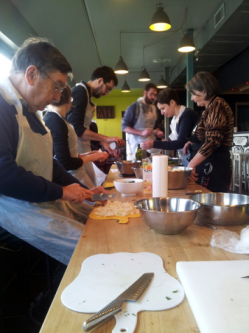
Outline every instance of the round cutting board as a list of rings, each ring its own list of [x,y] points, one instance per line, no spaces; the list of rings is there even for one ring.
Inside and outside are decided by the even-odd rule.
[[[95,255],[88,258],[83,262],[80,273],[76,278],[63,292],[61,296],[62,303],[71,310],[79,312],[90,313],[94,313],[100,310],[117,297],[139,278],[142,274],[152,272],[154,273],[154,278],[148,287],[136,302],[123,302],[122,311],[115,315],[116,323],[113,333],[117,333],[125,329],[126,333],[131,333],[135,330],[137,319],[137,313],[144,310],[151,311],[165,310],[176,306],[181,303],[184,298],[184,292],[180,283],[174,278],[167,273],[163,267],[163,262],[161,258],[155,254],[143,252],[145,253],[125,253],[103,254]]]

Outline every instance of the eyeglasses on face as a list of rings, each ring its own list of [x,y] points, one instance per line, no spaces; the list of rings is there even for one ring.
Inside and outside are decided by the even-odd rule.
[[[59,92],[62,93],[65,88],[61,88],[57,86],[55,82],[50,78],[50,76],[45,73],[42,73],[48,78],[49,78],[52,83],[53,87],[55,92]]]
[[[106,83],[104,83],[106,86],[106,93],[110,93],[112,90],[111,86],[110,88]]]

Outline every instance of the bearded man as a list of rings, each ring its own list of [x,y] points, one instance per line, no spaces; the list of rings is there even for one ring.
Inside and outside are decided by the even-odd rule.
[[[94,132],[89,129],[93,116],[91,102],[91,97],[99,98],[109,94],[116,85],[117,87],[118,81],[116,75],[110,66],[102,66],[94,70],[90,79],[87,83],[83,81],[77,83],[75,87],[72,88],[73,107],[69,111],[65,119],[73,126],[78,138],[78,153],[81,154],[86,153],[91,151],[91,140],[99,141],[101,146],[110,153],[118,157],[117,153],[111,149],[109,143],[116,142],[118,146],[124,145],[124,141],[120,138],[107,136]],[[86,173],[86,183],[90,188],[102,184],[106,176],[94,165],[92,163],[88,163],[85,167]]]
[[[159,138],[164,137],[164,133],[158,128],[157,115],[156,107],[153,104],[156,98],[158,92],[156,85],[152,83],[148,83],[145,87],[143,93],[143,97],[138,99],[138,100],[127,108],[125,112],[124,116],[122,120],[122,131],[128,133],[128,141],[130,153],[129,159],[134,159],[136,151],[138,145],[145,141],[151,140],[155,140],[157,136]]]

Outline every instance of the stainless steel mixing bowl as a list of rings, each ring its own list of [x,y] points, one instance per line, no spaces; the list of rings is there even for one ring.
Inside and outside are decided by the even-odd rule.
[[[157,233],[171,235],[180,233],[192,224],[196,217],[198,210],[201,206],[199,203],[190,199],[180,198],[146,198],[148,199],[143,199],[136,202],[134,204],[140,211],[143,220],[146,224],[157,232]]]
[[[115,162],[119,171],[121,175],[125,175],[129,176],[134,175],[134,170],[132,169],[133,167],[138,168],[141,166],[141,161],[127,161],[123,160],[121,161],[117,161]]]
[[[186,188],[188,179],[193,169],[194,168],[182,167],[172,167],[172,171],[168,171],[168,189],[173,189],[177,190],[178,189],[182,189]]]
[[[196,219],[201,222],[217,225],[230,226],[239,225],[249,223],[249,196],[239,194],[231,193],[203,193],[201,194],[196,194],[191,196],[190,199],[194,200],[201,203],[201,208],[199,211]]]
[[[141,179],[143,179],[143,168],[139,167],[138,168],[132,167],[133,171],[134,170],[136,177],[136,178]]]

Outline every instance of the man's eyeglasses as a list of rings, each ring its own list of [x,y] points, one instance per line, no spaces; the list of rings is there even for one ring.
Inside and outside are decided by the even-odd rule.
[[[105,82],[106,88],[106,93],[110,93],[112,90],[111,86],[110,88]]]
[[[55,82],[45,73],[42,73],[46,75],[46,77],[50,79],[53,85],[54,89],[55,92],[59,92],[62,93],[65,88],[61,88],[57,86]]]

